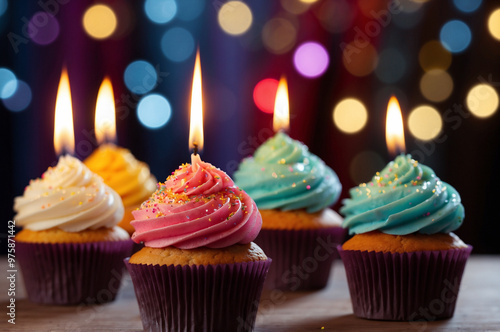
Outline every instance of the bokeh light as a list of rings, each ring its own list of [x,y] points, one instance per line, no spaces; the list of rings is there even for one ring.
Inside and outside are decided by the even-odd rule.
[[[351,178],[354,183],[364,183],[369,181],[375,173],[384,168],[385,163],[382,157],[376,152],[367,150],[359,152],[352,160],[350,164],[349,171]]]
[[[328,31],[332,33],[340,33],[346,31],[350,26],[354,17],[355,11],[351,10],[350,3],[346,0],[326,0],[316,7],[314,11],[323,27]]]
[[[368,113],[366,108],[362,102],[356,99],[352,98],[346,98],[338,103],[335,107],[333,111],[333,120],[338,129],[345,133],[351,134],[356,133],[363,129],[367,122],[368,117]]]
[[[311,4],[316,2],[319,0],[299,0],[302,2],[307,4]]]
[[[470,44],[472,37],[471,31],[467,24],[459,20],[451,20],[444,24],[440,31],[440,40],[444,47],[448,50],[453,53],[459,53],[465,50]]]
[[[144,4],[144,9],[147,16],[150,20],[154,22],[159,24],[163,24],[168,22],[172,20],[175,16],[177,12],[177,4],[175,0],[146,0]]]
[[[8,7],[8,1],[6,0],[0,0],[0,16],[2,16],[6,11]]]
[[[199,17],[205,7],[205,0],[180,0],[177,4],[177,18],[183,21],[190,21],[195,19]]]
[[[453,3],[457,9],[465,13],[470,13],[475,11],[481,6],[482,2],[482,0],[453,0]]]
[[[266,113],[274,113],[274,106],[278,84],[278,80],[270,78],[266,78],[257,83],[254,89],[253,94],[253,98],[256,105],[260,110]]]
[[[417,107],[411,111],[408,117],[408,127],[411,134],[418,139],[425,141],[434,139],[436,137],[442,132],[443,122],[441,116],[438,111],[434,108],[430,106],[426,105],[421,106]]]
[[[499,8],[494,11],[493,11],[489,17],[488,22],[488,29],[490,33],[495,39],[500,40],[500,8]]]
[[[281,0],[281,6],[288,12],[292,14],[297,15],[301,14],[305,12],[310,8],[310,4],[308,3],[303,2],[299,0]]]
[[[384,83],[394,83],[398,81],[402,78],[405,73],[406,69],[406,60],[398,49],[393,48],[389,48],[384,50],[380,53],[379,58],[375,72],[376,76]]]
[[[218,21],[220,26],[225,33],[232,35],[240,35],[246,32],[250,27],[252,23],[253,17],[252,13],[250,9],[244,2],[238,1],[230,1],[222,5],[218,13]]]
[[[348,72],[355,76],[365,76],[373,72],[373,71],[377,65],[378,60],[378,56],[377,52],[375,48],[372,44],[368,43],[362,47],[358,47],[355,42],[351,42],[344,48],[343,53],[342,60],[344,65]]]
[[[156,87],[157,83],[158,76],[156,71],[152,64],[146,61],[142,60],[134,61],[127,66],[124,73],[124,80],[125,84],[130,91],[136,94],[144,94],[150,91]]]
[[[97,4],[88,8],[84,14],[83,19],[83,25],[86,33],[91,37],[97,39],[104,39],[109,37],[113,34],[116,29],[117,25],[117,18],[113,10],[109,6],[102,4]]]
[[[12,96],[15,92],[17,88],[18,82],[18,81],[14,73],[10,70],[6,68],[0,68],[0,98],[8,98]]]
[[[495,89],[491,86],[487,84],[479,84],[470,89],[467,95],[466,102],[468,108],[472,114],[480,118],[486,118],[491,116],[497,111],[499,104],[499,96]]]
[[[442,44],[439,41],[433,40],[428,42],[420,49],[419,56],[419,62],[421,66],[424,71],[428,71],[434,69],[447,70],[451,64],[452,60],[452,56],[450,52],[444,48]]]
[[[142,98],[139,102],[137,106],[137,115],[139,120],[141,124],[147,128],[152,129],[157,129],[162,127],[167,124],[171,117],[172,111],[170,103],[167,98],[159,94],[151,94]]]
[[[302,75],[306,77],[312,78],[317,77],[323,74],[327,68],[329,63],[329,56],[325,48],[321,44],[314,42],[305,42],[298,47],[295,51],[294,56],[294,64],[297,71]]]
[[[53,16],[45,12],[41,11],[42,12],[37,12],[33,15],[28,24],[28,34],[31,40],[36,43],[42,45],[47,45],[51,43],[58,37],[60,29],[57,19]]]
[[[174,27],[166,31],[161,40],[161,49],[164,55],[170,60],[174,62],[181,62],[187,60],[193,53],[195,49],[195,42],[193,37],[191,33],[187,30],[183,28],[178,27]]]
[[[262,30],[262,38],[264,45],[269,52],[276,54],[282,54],[288,52],[295,45],[297,33],[297,30],[289,20],[282,18],[273,18],[267,22],[264,26]]]
[[[425,73],[422,77],[420,81],[420,89],[423,96],[427,99],[434,102],[440,102],[446,100],[452,93],[454,84],[452,79],[450,75],[445,71],[438,69],[434,69]]]
[[[9,110],[15,112],[21,111],[27,108],[31,102],[32,98],[32,93],[30,88],[27,83],[21,80],[17,80],[17,88],[14,93],[9,97],[2,100],[5,107]]]

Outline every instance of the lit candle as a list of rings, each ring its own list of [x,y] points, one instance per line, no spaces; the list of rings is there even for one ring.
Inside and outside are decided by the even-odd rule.
[[[392,96],[389,101],[387,110],[386,121],[386,142],[389,153],[392,157],[396,157],[399,153],[404,154],[405,152],[405,144],[403,123],[401,109],[398,101],[396,97]]]
[[[189,148],[194,150],[191,156],[191,161],[194,172],[197,170],[201,161],[199,154],[203,148],[203,117],[202,94],[202,87],[201,68],[199,50],[197,51],[193,75],[192,89],[191,100],[190,119]]]
[[[57,93],[55,109],[54,132],[53,140],[55,152],[59,156],[65,153],[73,154],[75,145],[73,124],[72,103],[69,80],[66,68],[63,68]]]
[[[156,189],[156,179],[150,172],[148,165],[143,162],[138,161],[129,150],[118,146],[113,143],[117,141],[116,128],[116,120],[113,87],[110,79],[105,77],[100,87],[96,103],[95,114],[95,134],[97,142],[99,146],[84,162],[89,169],[102,177],[105,183],[119,194],[125,207],[125,215],[118,225],[128,231],[131,236],[134,230],[130,223],[133,218],[131,212],[139,207],[141,203],[149,197]]]
[[[128,234],[116,225],[123,217],[124,209],[120,196],[104,183],[102,178],[92,172],[76,158],[70,155],[74,150],[75,144],[70,86],[67,71],[63,68],[56,99],[54,129],[54,148],[59,157],[57,165],[46,170],[41,177],[30,181],[24,190],[23,195],[16,197],[14,201],[15,218],[17,225],[24,228],[15,235],[16,247],[16,259],[25,277],[25,288],[29,299],[37,303],[55,305],[75,305],[83,303],[90,304],[90,298],[95,304],[96,290],[104,289],[113,283],[120,284],[122,273],[122,260],[129,255],[133,245]],[[97,304],[113,301],[118,290],[117,286],[103,298],[97,300]]]
[[[438,298],[442,292],[439,287],[427,290],[425,299],[419,292],[423,285],[440,285],[446,280],[451,279],[460,281],[466,260],[472,249],[451,232],[459,228],[464,219],[464,210],[459,193],[449,184],[441,180],[431,168],[420,163],[409,154],[405,154],[404,131],[401,110],[396,98],[392,97],[388,104],[386,123],[386,139],[389,152],[394,158],[385,167],[374,174],[371,180],[349,190],[349,198],[344,199],[340,212],[345,216],[343,225],[353,237],[337,249],[344,263],[355,315],[361,318],[381,320],[404,321],[415,319],[416,308],[422,308],[428,305],[429,299]],[[439,319],[450,318],[454,313],[455,300],[441,306],[441,310],[434,318]],[[383,280],[391,280],[386,285],[374,286],[363,280]],[[401,293],[410,294],[402,300]],[[388,275],[385,271],[392,271]],[[456,285],[458,291],[459,281]]]
[[[289,128],[289,102],[287,82],[285,76],[282,76],[279,82],[275,102],[273,120],[273,128],[275,132],[283,131],[287,132]]]
[[[273,128],[276,134],[257,148],[252,157],[244,158],[234,176],[236,184],[250,195],[255,201],[260,210],[263,221],[262,231],[256,241],[261,248],[272,257],[276,264],[270,268],[268,287],[273,289],[298,290],[310,290],[325,287],[334,255],[322,263],[321,269],[316,269],[308,275],[308,280],[298,285],[294,285],[282,277],[296,266],[302,265],[303,257],[314,256],[314,244],[319,240],[341,243],[345,235],[345,231],[341,226],[342,218],[329,207],[337,201],[341,192],[341,185],[337,174],[317,156],[310,152],[304,144],[289,137],[286,133],[289,128],[289,103],[286,77],[281,77],[278,87],[274,107]]]
[[[95,133],[98,144],[116,141],[116,120],[114,98],[113,90],[111,82],[109,78],[105,77],[100,87],[98,94],[95,113]]]

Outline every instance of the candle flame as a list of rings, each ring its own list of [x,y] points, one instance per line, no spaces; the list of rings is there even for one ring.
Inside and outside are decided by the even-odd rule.
[[[273,128],[276,133],[281,130],[286,131],[289,129],[289,102],[287,82],[285,76],[282,76],[279,82],[277,90],[274,109],[273,124]]]
[[[388,150],[391,155],[395,157],[399,153],[405,153],[405,144],[403,122],[401,110],[399,103],[396,97],[392,96],[389,101],[387,110],[386,123],[386,141]]]
[[[54,148],[57,155],[61,155],[65,152],[73,155],[75,145],[73,123],[72,104],[70,87],[68,75],[66,68],[63,68],[59,84],[56,100],[55,109],[54,132]]]
[[[100,87],[97,98],[95,116],[95,133],[97,141],[100,144],[107,142],[111,142],[116,140],[116,121],[114,97],[112,85],[109,78],[105,77]]]
[[[203,147],[203,114],[202,91],[202,81],[200,59],[200,54],[198,49],[196,56],[194,71],[193,75],[192,90],[191,99],[190,122],[189,144],[189,148],[201,151]]]

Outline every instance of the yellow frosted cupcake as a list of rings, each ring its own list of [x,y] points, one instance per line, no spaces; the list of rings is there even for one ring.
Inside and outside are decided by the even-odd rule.
[[[148,165],[137,160],[128,149],[118,147],[112,144],[104,144],[94,151],[84,162],[89,169],[102,177],[105,183],[118,193],[122,199],[125,210],[124,216],[118,225],[124,229],[132,236],[134,230],[130,223],[133,218],[131,212],[139,207],[142,202],[148,198],[156,190],[156,179],[150,172]]]

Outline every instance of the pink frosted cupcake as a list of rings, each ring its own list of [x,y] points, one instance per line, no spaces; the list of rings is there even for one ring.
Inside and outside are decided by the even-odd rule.
[[[259,299],[270,262],[262,250],[252,242],[260,231],[262,220],[255,203],[245,192],[236,187],[231,179],[222,171],[195,158],[193,165],[185,164],[175,171],[164,183],[160,183],[156,192],[133,213],[135,220],[131,224],[136,230],[132,237],[135,242],[144,242],[145,247],[125,262],[131,275],[138,301],[144,329],[148,331],[173,331],[186,330],[223,331],[251,330],[254,324]]]

